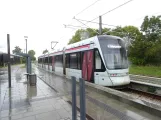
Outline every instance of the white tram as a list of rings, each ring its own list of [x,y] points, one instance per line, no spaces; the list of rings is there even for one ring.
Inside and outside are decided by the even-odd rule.
[[[47,70],[55,72],[55,73],[60,75],[64,75],[68,78],[71,78],[71,76],[75,76],[77,79],[81,78],[85,79],[85,80],[99,85],[106,86],[120,86],[129,84],[130,82],[128,71],[128,67],[127,54],[124,41],[120,38],[115,36],[107,35],[99,35],[101,36],[97,36],[72,44],[68,45],[62,49],[49,54],[40,56],[38,59],[38,63],[40,67],[42,67]]]

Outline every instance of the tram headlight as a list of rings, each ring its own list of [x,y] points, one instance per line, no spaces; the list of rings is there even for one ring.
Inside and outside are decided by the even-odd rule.
[[[109,75],[112,77],[115,77],[119,75],[116,74],[114,73]]]
[[[109,74],[111,78],[112,77],[117,77],[122,76],[126,76],[130,73],[127,72],[125,73],[111,73]]]

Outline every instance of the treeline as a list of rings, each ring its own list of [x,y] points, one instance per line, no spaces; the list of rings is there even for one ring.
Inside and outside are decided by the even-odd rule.
[[[140,27],[140,31],[137,27],[133,26],[124,26],[126,27],[117,26],[117,27],[113,29],[107,28],[103,28],[102,33],[103,34],[108,34],[112,35],[119,36],[125,40],[128,51],[128,55],[129,59],[133,64],[140,65],[161,65],[161,20],[161,16],[154,16],[150,17],[146,16],[145,17]],[[77,30],[75,34],[70,40],[68,44],[74,43],[86,38],[98,35],[98,29],[88,28],[86,29],[81,29]]]
[[[19,46],[15,46],[14,50],[12,50],[12,53],[15,54],[19,54],[23,53],[21,48]],[[32,61],[35,61],[36,59],[35,54],[36,54],[34,50],[29,50],[28,53],[30,56]],[[21,59],[21,63],[26,63],[26,57],[22,57]]]

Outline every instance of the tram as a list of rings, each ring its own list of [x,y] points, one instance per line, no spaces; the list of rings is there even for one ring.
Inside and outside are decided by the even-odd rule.
[[[71,78],[71,76],[75,76],[77,79],[82,78],[87,81],[90,82],[100,85],[105,86],[119,86],[126,85],[130,83],[128,64],[127,56],[127,52],[125,46],[125,42],[120,37],[108,35],[100,35],[98,36],[92,37],[73,44],[68,45],[65,47],[52,53],[44,55],[42,55],[38,57],[38,66],[55,73],[60,75],[64,75],[68,78]]]

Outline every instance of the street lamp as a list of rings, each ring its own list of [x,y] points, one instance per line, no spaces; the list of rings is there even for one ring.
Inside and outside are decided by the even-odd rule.
[[[26,70],[28,74],[28,59],[27,61],[28,58],[26,56]],[[27,42],[28,36],[24,36],[24,38],[26,41],[26,55],[27,53]]]
[[[27,42],[28,36],[24,36],[24,38],[26,41],[26,55],[27,53]]]

